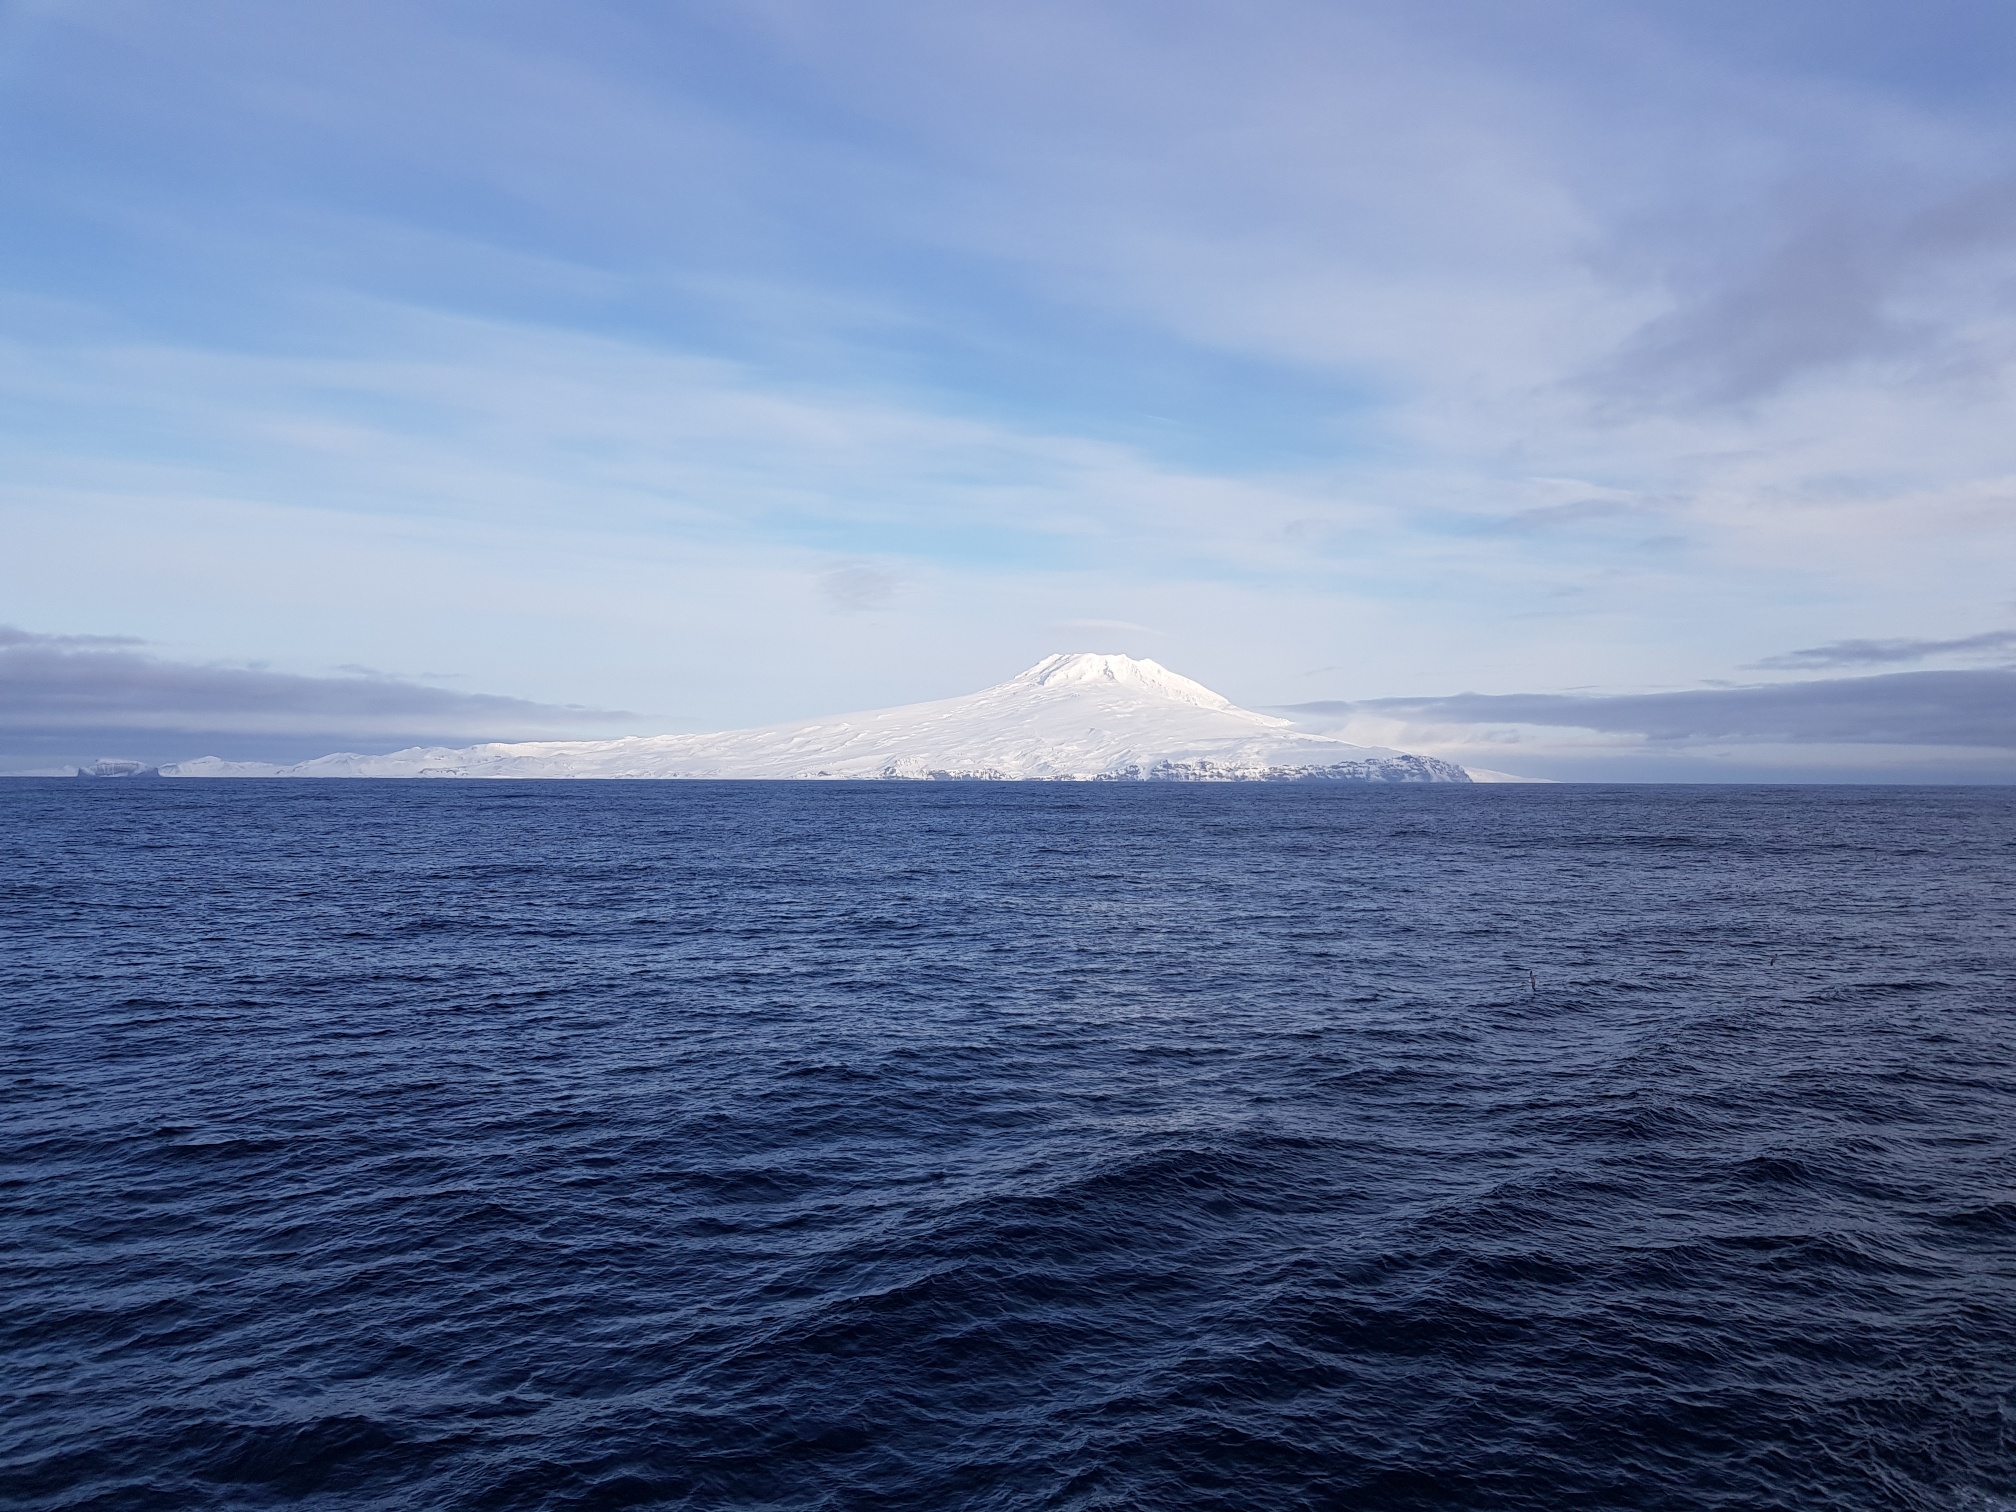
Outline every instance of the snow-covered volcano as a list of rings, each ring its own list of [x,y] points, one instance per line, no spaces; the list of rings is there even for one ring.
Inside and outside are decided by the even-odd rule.
[[[1120,655],[1054,654],[1009,681],[964,697],[725,733],[572,741],[494,743],[462,748],[414,748],[382,756],[336,754],[291,766],[230,762],[208,757],[162,769],[162,776],[832,779],[1157,780],[1336,780],[1390,782],[1468,782],[1464,769],[1443,761],[1296,731],[1288,721],[1239,708],[1217,694],[1155,663]]]

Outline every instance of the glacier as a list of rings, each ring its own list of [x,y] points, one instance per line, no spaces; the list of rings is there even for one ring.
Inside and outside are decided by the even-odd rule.
[[[1290,721],[1248,710],[1152,661],[1114,654],[1059,652],[1005,682],[970,695],[885,709],[720,733],[625,737],[602,740],[495,742],[460,748],[420,747],[379,755],[340,753],[286,766],[205,757],[160,768],[162,777],[428,778],[803,779],[1470,782],[1470,774],[1451,762],[1297,730]]]

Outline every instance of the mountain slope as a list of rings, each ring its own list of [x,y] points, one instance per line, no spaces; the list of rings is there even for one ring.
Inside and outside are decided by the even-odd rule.
[[[421,777],[838,779],[847,778],[1042,780],[1341,780],[1395,782],[1468,782],[1468,774],[1451,763],[1297,731],[1287,721],[1243,709],[1153,662],[1116,655],[1056,654],[1008,681],[969,696],[809,721],[720,733],[577,741],[495,743],[463,748],[415,748],[381,756],[339,754],[285,767],[204,758],[163,769],[163,776]]]

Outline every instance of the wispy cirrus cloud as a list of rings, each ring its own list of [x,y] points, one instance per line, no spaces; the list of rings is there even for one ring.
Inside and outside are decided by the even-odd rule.
[[[2011,362],[2012,349],[1990,293],[2016,269],[2016,179],[2002,178],[1957,188],[1928,204],[1916,204],[1880,177],[1836,188],[1823,195],[1782,190],[1758,217],[1776,233],[1759,247],[1695,245],[1666,276],[1673,307],[1633,333],[1588,380],[1613,406],[1616,400],[1713,406],[1755,403],[1805,378],[1862,364],[1877,364],[1888,380],[1933,385],[1959,377],[1988,378]]]

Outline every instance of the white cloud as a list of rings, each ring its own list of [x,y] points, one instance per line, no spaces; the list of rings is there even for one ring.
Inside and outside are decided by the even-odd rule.
[[[819,575],[819,590],[829,605],[842,612],[863,613],[887,608],[894,602],[901,581],[895,573],[864,563],[851,563],[830,568]]]

